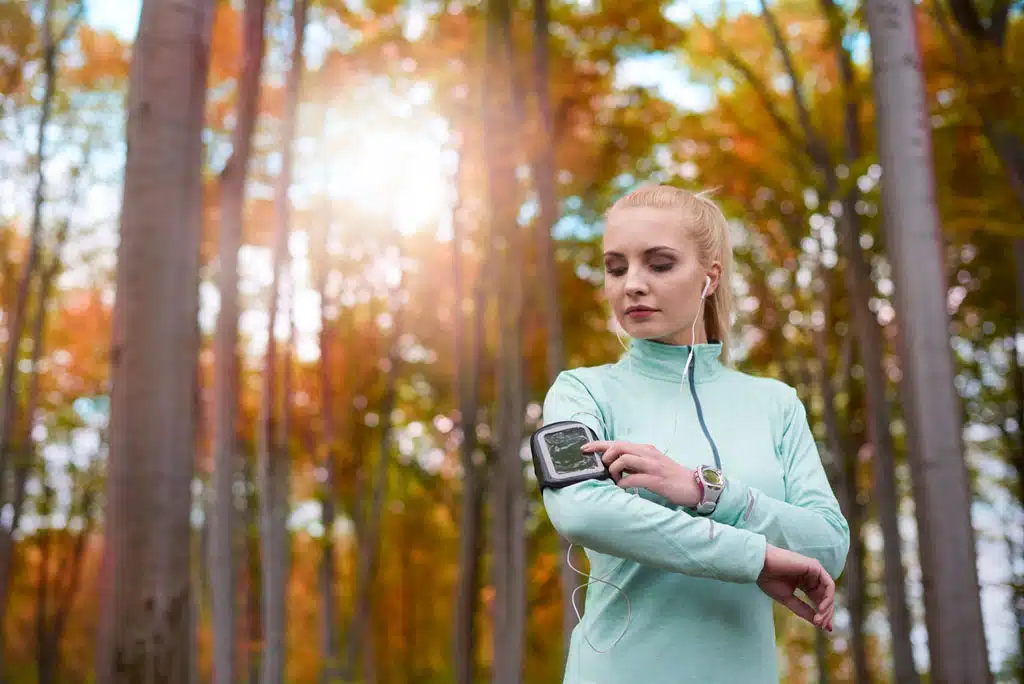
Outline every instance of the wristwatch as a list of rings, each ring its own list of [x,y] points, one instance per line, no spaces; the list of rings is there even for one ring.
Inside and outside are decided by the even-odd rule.
[[[697,514],[706,516],[712,514],[717,507],[717,503],[726,485],[726,481],[721,470],[710,466],[702,465],[695,468],[694,475],[702,497],[695,509]]]

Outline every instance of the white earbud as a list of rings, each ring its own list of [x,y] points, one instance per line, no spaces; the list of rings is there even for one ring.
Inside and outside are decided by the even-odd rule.
[[[709,288],[711,283],[711,277],[706,274],[704,288],[703,288],[698,306],[698,312],[694,320],[691,330],[691,340],[696,340],[695,331],[698,319]],[[694,344],[690,344],[690,352],[684,365],[682,376],[682,380],[685,381],[694,353]],[[681,381],[680,390],[681,392],[683,385]],[[675,425],[673,431],[673,440],[675,432]]]

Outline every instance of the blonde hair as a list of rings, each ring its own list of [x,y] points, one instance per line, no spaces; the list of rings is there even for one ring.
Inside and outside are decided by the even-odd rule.
[[[715,291],[707,296],[704,307],[704,326],[707,340],[719,340],[723,344],[720,356],[723,361],[728,360],[731,315],[733,306],[733,295],[730,284],[732,276],[733,262],[731,238],[727,219],[717,204],[709,198],[712,190],[695,193],[671,186],[655,185],[640,188],[618,199],[606,213],[610,214],[619,208],[644,207],[670,210],[675,213],[696,244],[701,265],[707,269],[716,260],[722,265],[719,285]]]

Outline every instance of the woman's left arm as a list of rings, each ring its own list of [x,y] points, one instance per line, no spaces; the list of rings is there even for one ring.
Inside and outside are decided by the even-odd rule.
[[[841,511],[822,464],[818,450],[807,420],[805,408],[794,390],[790,389],[791,395],[786,409],[780,450],[784,468],[785,500],[775,499],[727,474],[727,484],[711,517],[715,521],[764,535],[769,543],[818,560],[833,578],[837,578],[844,567],[850,541],[848,524]]]

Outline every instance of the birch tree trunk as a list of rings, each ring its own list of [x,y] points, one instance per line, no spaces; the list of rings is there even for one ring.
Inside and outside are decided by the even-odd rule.
[[[236,530],[235,484],[240,478],[242,468],[238,446],[239,363],[237,350],[239,309],[238,292],[238,254],[242,238],[242,221],[246,180],[251,148],[251,139],[257,116],[264,49],[264,28],[266,0],[246,0],[243,18],[243,58],[239,77],[236,125],[232,138],[232,152],[220,177],[219,283],[220,301],[215,343],[213,446],[213,497],[209,547],[209,566],[212,604],[213,662],[213,684],[234,684],[236,665],[236,558],[239,548]]]
[[[866,0],[865,11],[870,34],[879,154],[883,169],[882,196],[888,248],[893,268],[898,316],[902,323],[903,395],[915,497],[932,681],[979,684],[991,681],[980,603],[975,543],[970,514],[971,497],[962,443],[961,405],[953,384],[954,370],[949,341],[949,316],[946,306],[947,281],[943,260],[944,248],[935,193],[931,138],[912,0]]]
[[[116,273],[117,293],[112,355],[112,409],[106,497],[103,589],[96,681],[108,684],[138,684],[149,681],[187,683],[193,656],[190,584],[191,486],[195,457],[195,364],[198,351],[197,321],[201,208],[202,130],[213,6],[209,0],[182,0],[174,4],[144,0],[131,67],[127,111],[127,154]]]

